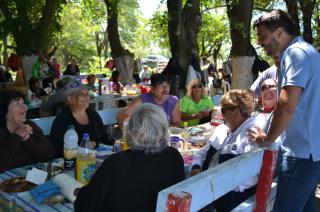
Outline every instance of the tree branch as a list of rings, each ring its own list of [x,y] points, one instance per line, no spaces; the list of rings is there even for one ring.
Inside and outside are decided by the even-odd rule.
[[[13,18],[7,6],[7,4],[3,3],[0,4],[0,9],[2,13],[6,20],[7,18],[8,22],[13,22]]]

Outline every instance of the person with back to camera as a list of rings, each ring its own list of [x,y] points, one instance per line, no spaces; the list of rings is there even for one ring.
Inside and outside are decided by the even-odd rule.
[[[199,173],[235,157],[243,153],[248,152],[256,148],[248,139],[246,135],[246,130],[250,127],[258,125],[262,128],[264,127],[267,121],[266,116],[258,114],[259,115],[252,115],[254,108],[253,98],[249,91],[242,90],[232,90],[223,95],[221,102],[221,111],[226,123],[222,124],[217,127],[206,145],[200,150],[194,154],[190,175],[193,176]],[[257,177],[255,176],[248,179],[242,184],[213,202],[213,207],[220,212],[229,211],[236,207],[239,204],[255,193]]]
[[[143,211],[155,211],[158,192],[185,179],[183,159],[180,154],[176,149],[167,146],[169,141],[168,124],[166,116],[163,110],[154,104],[147,103],[137,106],[134,110],[129,121],[124,133],[130,149],[112,155],[106,159],[96,172],[87,186],[81,188],[77,196],[74,207],[76,212],[85,211],[111,211],[115,212],[120,211],[132,212]]]
[[[54,148],[38,126],[33,122],[26,120],[26,114],[27,110],[24,101],[24,97],[22,93],[14,90],[2,90],[0,93],[0,155],[0,173],[10,169],[39,162],[51,161],[54,157],[55,152]]]
[[[64,71],[63,75],[71,75],[76,76],[80,75],[79,65],[78,67],[77,62],[75,58],[72,58],[70,61],[70,62],[67,66],[65,71]]]
[[[316,211],[315,190],[320,178],[320,147],[319,143],[320,133],[319,128],[320,112],[319,108],[320,96],[316,91],[320,90],[320,73],[319,69],[320,65],[320,54],[313,46],[303,40],[303,38],[295,33],[293,29],[294,24],[290,16],[284,11],[277,9],[267,13],[258,18],[254,24],[254,28],[256,28],[258,37],[258,44],[261,45],[269,56],[279,57],[280,61],[280,67],[278,79],[278,100],[270,126],[266,133],[258,127],[254,127],[249,130],[248,134],[254,142],[262,146],[268,146],[273,144],[279,136],[281,140],[280,154],[282,154],[279,167],[277,189],[275,200],[273,207],[274,212]]]
[[[139,105],[145,103],[151,103],[156,105],[160,107],[166,112],[167,118],[169,124],[174,126],[179,127],[181,122],[179,106],[178,99],[176,96],[169,95],[170,86],[168,81],[163,74],[155,74],[151,76],[151,89],[149,93],[143,94],[138,97],[130,104],[121,111],[119,113],[117,119],[121,127],[124,121],[124,120],[131,116],[133,109]]]
[[[98,147],[100,142],[109,145],[113,145],[114,141],[115,140],[111,139],[105,129],[101,118],[97,112],[89,108],[90,98],[87,90],[80,87],[77,89],[67,97],[67,107],[58,115],[57,115],[55,120],[54,120],[50,134],[50,140],[56,148],[56,157],[63,157],[63,137],[68,128],[69,124],[75,126],[75,130],[78,135],[78,144],[80,144],[84,133],[88,133],[90,137],[90,141],[95,142],[95,146]]]
[[[214,106],[212,99],[205,94],[206,92],[201,80],[191,80],[188,85],[187,90],[187,94],[180,101],[181,120],[184,121],[188,121],[188,126],[193,126],[198,125],[200,120],[203,120],[207,118],[209,123],[211,117],[210,114]]]

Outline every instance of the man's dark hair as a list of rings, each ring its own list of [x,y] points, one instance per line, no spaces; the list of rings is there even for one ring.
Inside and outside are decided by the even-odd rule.
[[[265,14],[261,16],[255,21],[253,26],[254,28],[255,29],[260,26],[264,25],[266,28],[272,32],[281,27],[285,30],[284,31],[291,35],[296,35],[296,33],[294,31],[294,23],[292,19],[289,15],[289,14],[279,9],[275,9],[270,12]]]

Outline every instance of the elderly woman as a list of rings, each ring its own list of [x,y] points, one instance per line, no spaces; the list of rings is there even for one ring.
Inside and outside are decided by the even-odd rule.
[[[78,135],[78,144],[80,144],[84,133],[88,133],[91,141],[95,142],[97,147],[101,143],[112,145],[114,140],[110,138],[105,129],[101,118],[97,112],[89,108],[90,98],[88,94],[88,91],[82,88],[78,88],[78,90],[74,91],[67,99],[67,106],[56,118],[53,123],[50,135],[50,140],[54,145],[56,149],[56,157],[63,157],[63,140],[64,134],[67,130],[69,125],[74,125],[76,131]]]
[[[273,111],[275,106],[276,106],[277,100],[277,82],[275,79],[271,79],[270,77],[270,79],[266,79],[262,84],[260,88],[261,99],[262,107],[262,112],[264,112],[269,113]]]
[[[26,108],[24,101],[23,95],[19,92],[12,90],[4,90],[0,92],[0,162],[0,173],[10,169],[21,166],[40,162],[51,161],[54,156],[54,147],[50,144],[49,140],[45,137],[40,128],[36,126],[33,122],[26,120]]]
[[[253,98],[249,92],[242,90],[233,90],[228,92],[222,97],[221,106],[221,111],[226,123],[218,126],[215,130],[207,145],[195,154],[193,158],[192,168],[190,175],[192,176],[218,164],[235,157],[240,154],[247,152],[253,149],[254,147],[248,140],[246,133],[247,129],[253,126],[260,126],[262,129],[266,123],[266,119],[265,116],[251,116],[251,114],[254,109],[254,105]],[[219,211],[230,211],[240,203],[252,195],[255,191],[255,185],[258,179],[254,177],[249,179],[243,184],[237,187],[232,191],[226,194],[217,200],[213,202],[213,206]]]
[[[187,90],[187,94],[180,101],[181,120],[183,121],[187,121],[188,122],[188,126],[191,126],[198,125],[200,120],[202,119],[209,118],[208,121],[210,121],[210,113],[214,107],[213,102],[210,97],[209,97],[204,93],[206,92],[201,80],[191,80],[188,85]]]
[[[167,146],[169,141],[168,128],[168,124],[165,113],[158,107],[153,104],[142,104],[134,110],[125,131],[125,136],[131,149],[112,155],[106,159],[97,171],[88,185],[82,188],[77,197],[75,204],[75,211],[155,211],[158,192],[184,179],[184,167],[183,160],[180,154],[176,149]]]
[[[138,97],[129,105],[123,110],[119,113],[117,118],[120,125],[122,125],[125,119],[131,116],[133,110],[139,105],[145,103],[151,103],[156,105],[163,109],[166,115],[169,124],[175,126],[180,126],[180,113],[179,109],[178,98],[169,94],[169,90],[170,88],[169,83],[165,76],[160,74],[155,74],[151,76],[151,88],[150,93],[144,94]]]

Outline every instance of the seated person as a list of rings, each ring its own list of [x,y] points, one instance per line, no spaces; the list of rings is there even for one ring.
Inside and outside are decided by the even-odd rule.
[[[46,96],[47,95],[45,91],[41,88],[40,83],[40,79],[35,77],[31,77],[28,81],[29,86],[29,90],[34,94],[35,94],[37,98],[39,98],[43,96]]]
[[[84,87],[89,91],[91,91],[95,92],[96,90],[95,84],[96,78],[97,77],[93,74],[89,74],[87,77],[87,83]]]
[[[78,67],[77,62],[75,58],[72,58],[67,66],[65,71],[64,71],[63,75],[71,75],[76,76],[80,75],[79,65]]]
[[[121,127],[125,119],[131,116],[133,110],[139,105],[145,103],[151,103],[157,105],[162,108],[165,112],[167,116],[168,124],[178,127],[180,126],[180,115],[178,99],[176,96],[169,95],[169,90],[170,88],[169,83],[165,76],[161,74],[155,74],[151,76],[151,89],[149,93],[143,94],[135,99],[134,99],[132,103],[123,109],[118,115],[117,120]]]
[[[110,92],[114,92],[119,93],[123,90],[124,86],[122,85],[120,81],[121,77],[121,75],[119,71],[113,71],[110,79],[109,86]]]
[[[254,105],[253,98],[248,91],[240,90],[232,90],[223,95],[221,103],[221,108],[222,114],[225,120],[225,124],[222,124],[217,127],[206,146],[205,146],[194,155],[190,175],[192,176],[208,169],[218,164],[235,157],[240,154],[247,152],[253,149],[255,147],[249,141],[246,135],[246,130],[251,127],[259,125],[263,128],[266,123],[266,117],[258,115],[256,116],[251,116],[251,114],[254,109]],[[213,202],[213,206],[219,211],[229,211],[236,207],[236,206],[255,193],[255,185],[258,181],[256,176],[249,179],[243,184]]]
[[[26,116],[27,110],[24,101],[24,97],[22,93],[14,90],[2,90],[0,93],[0,159],[0,173],[10,169],[39,162],[51,161],[54,157],[55,152],[54,148],[38,126],[33,122],[26,120]]]
[[[78,135],[78,144],[80,144],[84,133],[88,133],[90,137],[90,141],[95,142],[97,148],[101,142],[102,143],[112,145],[114,140],[110,138],[105,129],[101,118],[97,112],[89,108],[90,98],[88,94],[88,91],[80,87],[72,93],[67,98],[67,107],[63,109],[61,113],[57,115],[53,123],[50,135],[50,140],[56,148],[56,157],[63,157],[63,147],[64,143],[63,138],[65,133],[68,129],[68,125],[74,125],[76,131]]]
[[[74,205],[75,211],[155,211],[156,207],[158,192],[185,179],[183,159],[180,154],[176,149],[167,146],[169,141],[168,126],[166,115],[161,109],[153,104],[142,104],[136,108],[133,112],[125,131],[125,135],[130,149],[112,155],[106,159],[96,172],[87,186],[81,188],[78,194]]]
[[[187,90],[187,94],[180,101],[181,120],[184,121],[188,121],[188,126],[193,126],[198,125],[200,120],[202,119],[203,120],[207,118],[207,122],[211,121],[210,120],[210,113],[214,107],[212,99],[205,94],[205,89],[201,81],[202,80],[191,80],[188,85]]]
[[[277,103],[277,82],[275,79],[269,78],[269,79],[264,80],[260,88],[261,99],[262,107],[262,112],[269,113],[273,111]]]
[[[76,80],[74,80],[70,77],[64,77],[64,78],[58,81],[56,85],[56,92],[47,99],[46,101],[42,102],[41,109],[47,112],[50,112],[52,116],[56,115],[62,111],[62,109],[66,107],[66,100],[69,95],[76,90],[78,90],[82,85],[80,81]]]

